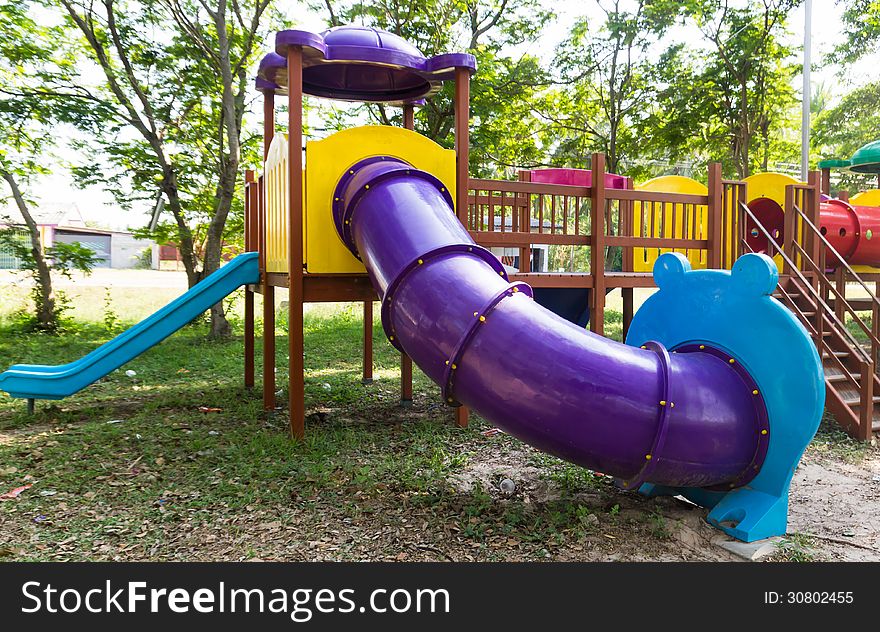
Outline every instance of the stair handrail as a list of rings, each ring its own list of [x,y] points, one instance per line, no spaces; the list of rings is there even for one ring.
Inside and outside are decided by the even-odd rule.
[[[817,227],[797,205],[791,206],[796,212],[812,230],[813,233],[817,236],[824,245],[842,264],[847,271],[856,281],[867,292],[873,303],[880,307],[880,301],[869,289],[862,278],[858,275],[832,245]]]
[[[815,301],[818,309],[820,304],[825,310],[825,316],[835,325],[842,336],[848,339],[851,347],[857,349],[863,361],[873,365],[870,355],[865,351],[846,327],[837,317],[833,309],[828,305],[819,292],[812,285],[799,268],[784,251],[745,203],[740,202],[740,210],[744,213],[753,221],[755,226],[763,233],[768,243],[776,250],[779,255],[803,284],[805,289],[810,292]],[[816,343],[821,347],[827,347],[826,343],[820,338]],[[829,353],[833,358],[833,350],[827,348]],[[742,242],[749,247],[743,238]]]
[[[858,315],[856,311],[846,299],[826,277],[823,282],[831,291],[844,309],[860,327],[870,339],[873,345],[880,346],[880,341],[871,330]],[[811,259],[808,254],[800,244],[794,242],[792,244],[816,274],[824,275],[822,267]]]
[[[869,289],[864,281],[843,258],[798,206],[791,205],[795,212],[804,220],[805,224],[821,241],[825,248],[833,254],[842,264],[843,269],[860,285],[870,298],[871,303],[872,321],[871,328],[866,324],[853,307],[845,298],[845,289],[843,293],[836,287],[836,283],[832,283],[826,277],[823,281],[831,291],[841,306],[841,313],[846,311],[869,338],[871,342],[871,358],[876,359],[880,345],[880,303],[874,293]],[[816,270],[825,277],[825,270]],[[809,258],[798,245],[798,248],[805,257]],[[812,266],[816,266],[815,262],[811,261]],[[824,251],[823,259],[827,260]]]

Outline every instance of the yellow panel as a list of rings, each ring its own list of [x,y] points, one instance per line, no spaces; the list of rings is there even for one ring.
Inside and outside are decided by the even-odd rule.
[[[880,189],[873,189],[854,194],[850,199],[850,203],[865,206],[876,206],[880,207]]]
[[[642,203],[637,201],[633,203],[634,215],[633,227],[635,236],[662,238],[684,238],[707,239],[707,207],[702,205],[696,207],[696,227],[689,227],[689,235],[684,236],[684,209],[682,204],[645,204],[645,214],[646,225],[643,231],[642,222]],[[648,181],[634,188],[644,191],[698,195],[707,195],[708,191],[706,186],[693,179],[681,176],[662,176]],[[651,272],[657,256],[666,252],[678,252],[685,254],[694,269],[706,267],[705,251],[694,249],[633,248],[634,270],[638,272]],[[673,206],[675,210],[675,222],[673,227]]]
[[[802,182],[788,175],[772,172],[753,174],[744,179],[746,186],[746,199],[748,204],[759,198],[765,197],[777,202],[784,212],[785,206],[785,190],[788,185],[802,184]],[[784,263],[780,254],[773,257],[778,269],[782,270]]]
[[[307,230],[305,236],[306,269],[310,273],[350,273],[365,272],[364,266],[348,250],[339,237],[333,220],[331,208],[334,190],[341,175],[354,164],[367,157],[379,155],[391,156],[405,161],[417,168],[431,173],[443,183],[455,199],[455,152],[441,147],[427,138],[404,128],[385,126],[366,126],[341,131],[321,140],[309,141],[306,146],[306,209],[305,218]]]
[[[743,180],[746,184],[746,198],[749,203],[759,197],[766,197],[776,201],[784,210],[785,198],[785,190],[787,186],[802,183],[796,179],[784,174],[769,172],[751,175]]]
[[[266,264],[268,272],[288,272],[288,235],[289,213],[288,178],[288,148],[287,135],[276,133],[270,146],[264,166],[264,179],[266,211]],[[305,214],[303,220],[303,230],[305,233]],[[305,191],[303,195],[305,201]]]

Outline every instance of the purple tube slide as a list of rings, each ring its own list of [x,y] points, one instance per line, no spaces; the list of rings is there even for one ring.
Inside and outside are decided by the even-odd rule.
[[[467,405],[497,426],[539,449],[579,465],[621,478],[630,489],[645,481],[672,486],[732,488],[746,484],[759,470],[763,456],[757,440],[759,423],[767,417],[762,400],[753,395],[754,384],[742,369],[717,350],[695,344],[670,353],[656,342],[637,349],[580,329],[533,302],[528,285],[509,283],[498,259],[476,244],[454,214],[451,196],[437,179],[394,158],[377,157],[363,161],[345,173],[337,187],[333,212],[337,227],[346,245],[363,261],[382,300],[382,322],[391,343],[406,353],[442,390],[447,403]],[[662,444],[662,455],[652,452]]]

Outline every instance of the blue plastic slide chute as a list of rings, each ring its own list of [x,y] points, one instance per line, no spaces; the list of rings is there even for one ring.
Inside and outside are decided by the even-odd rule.
[[[144,320],[75,362],[57,366],[35,365],[15,365],[0,375],[0,389],[17,398],[57,400],[72,395],[93,383],[160,342],[244,284],[256,284],[259,280],[258,253],[246,253],[240,255],[179,297]]]

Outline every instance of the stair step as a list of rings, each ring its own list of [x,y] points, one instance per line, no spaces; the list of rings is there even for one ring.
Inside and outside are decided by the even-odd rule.
[[[830,331],[823,331],[822,334],[823,338],[826,338],[832,336],[832,332]],[[816,333],[810,333],[810,336],[814,338],[816,337]]]
[[[859,407],[861,404],[860,400],[856,394],[852,393],[847,393],[843,398],[844,403],[852,407]],[[873,404],[880,403],[880,396],[875,396],[871,399]],[[855,397],[855,399],[852,398]]]
[[[845,358],[850,356],[850,352],[846,351],[833,351],[833,355],[838,358]],[[822,359],[826,359],[830,357],[827,352],[823,351],[822,354]]]
[[[831,375],[826,375],[825,380],[830,383],[849,382],[848,378],[843,374],[835,374]],[[856,373],[851,375],[857,382],[861,380],[861,373]]]
[[[793,300],[796,300],[802,296],[799,292],[787,292],[787,296]],[[773,295],[774,298],[781,299],[783,298],[783,294],[780,292],[775,292]]]

